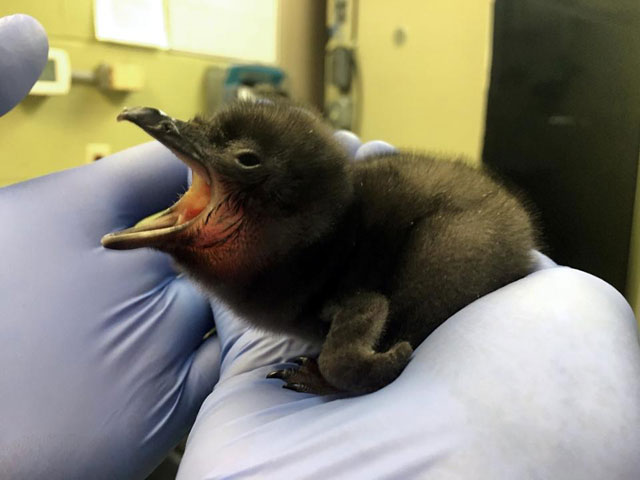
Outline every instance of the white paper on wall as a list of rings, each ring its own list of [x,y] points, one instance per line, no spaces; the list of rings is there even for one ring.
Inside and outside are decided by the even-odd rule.
[[[94,18],[95,36],[99,40],[165,49],[169,47],[163,0],[94,0]]]

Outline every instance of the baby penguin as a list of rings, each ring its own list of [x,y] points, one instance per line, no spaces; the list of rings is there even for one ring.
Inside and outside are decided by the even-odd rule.
[[[401,151],[354,162],[318,116],[302,108],[283,103],[238,101],[222,109],[210,119],[177,120],[154,108],[125,109],[117,119],[131,121],[162,143],[193,170],[192,186],[174,205],[128,229],[103,236],[102,244],[110,249],[154,248],[170,254],[182,270],[213,296],[221,299],[243,318],[259,328],[316,342],[320,348],[318,359],[300,358],[298,368],[279,370],[268,376],[283,379],[288,389],[321,394],[337,392],[364,393],[378,390],[396,379],[407,364],[414,349],[447,318],[476,299],[527,274],[532,268],[535,233],[530,216],[519,200],[487,174],[456,161]]]

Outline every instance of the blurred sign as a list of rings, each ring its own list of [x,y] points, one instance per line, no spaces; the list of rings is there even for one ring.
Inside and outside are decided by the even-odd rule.
[[[279,0],[94,0],[94,19],[96,39],[140,46],[166,48],[186,52],[273,64],[277,62],[278,11]]]
[[[164,12],[163,0],[94,0],[94,17],[95,35],[98,40],[142,46],[154,47],[166,49],[169,45]]]

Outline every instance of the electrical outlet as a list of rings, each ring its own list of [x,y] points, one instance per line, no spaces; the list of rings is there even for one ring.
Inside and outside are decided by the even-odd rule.
[[[86,145],[85,152],[85,163],[89,164],[111,154],[111,145],[104,143],[90,143]]]

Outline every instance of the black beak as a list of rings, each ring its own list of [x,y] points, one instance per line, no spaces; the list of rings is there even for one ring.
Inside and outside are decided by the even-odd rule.
[[[194,136],[186,134],[189,130],[189,124],[180,120],[171,117],[156,108],[146,107],[135,107],[133,108],[125,108],[117,117],[118,121],[126,120],[135,124],[141,128],[151,136],[163,144],[175,153],[179,158],[187,163],[190,167],[195,168],[190,160],[201,164],[203,156],[202,147],[194,141]]]

